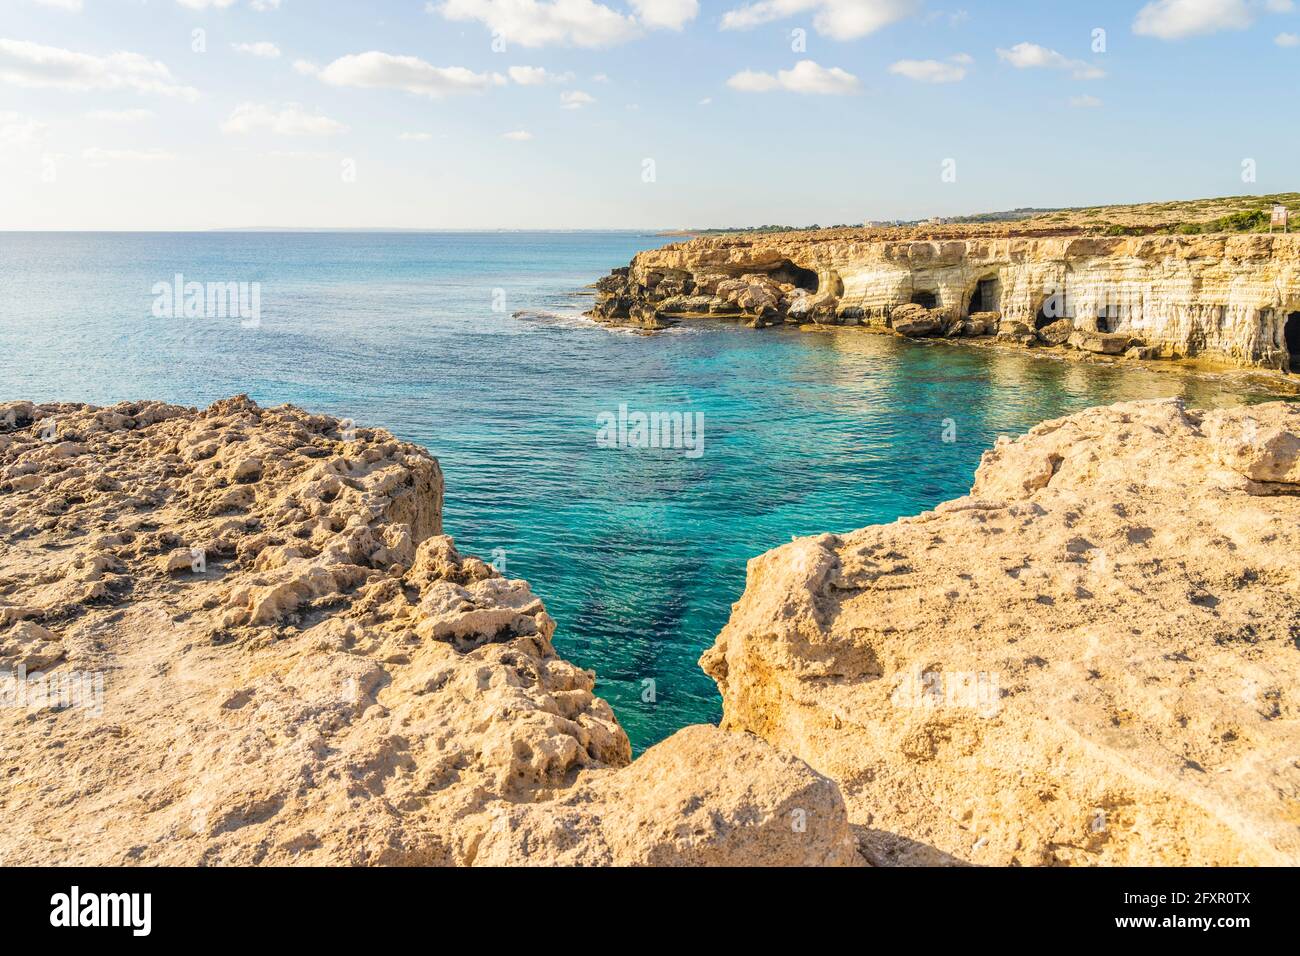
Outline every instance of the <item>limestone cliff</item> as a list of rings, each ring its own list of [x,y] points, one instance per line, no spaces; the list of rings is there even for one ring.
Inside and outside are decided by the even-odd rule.
[[[840,783],[867,857],[877,864],[1300,864],[1300,434],[1300,407],[1281,403],[1205,413],[1165,400],[1097,408],[1042,425],[985,453],[970,494],[921,515],[839,536],[802,539],[750,561],[745,593],[703,664],[724,694],[724,728],[753,731]]]
[[[1137,348],[1134,358],[1203,357],[1241,365],[1300,370],[1300,236],[1276,234],[1113,237],[1075,235],[981,236],[969,228],[950,238],[902,238],[902,230],[843,230],[703,237],[638,254],[630,265],[597,283],[599,299],[591,314],[599,320],[658,329],[682,316],[739,316],[757,326],[780,322],[858,324],[912,335],[999,336],[1003,341],[1116,354]],[[930,314],[920,320],[903,310],[912,305]],[[1057,322],[1056,336],[1039,333]]]
[[[523,580],[507,580],[477,558],[460,556],[441,529],[442,476],[435,458],[379,429],[357,428],[288,406],[264,410],[241,396],[199,411],[149,401],[115,406],[0,404],[0,750],[0,864],[840,864],[860,862],[836,785],[755,737],[702,726],[686,729],[630,763],[630,743],[607,704],[593,694],[594,676],[558,657],[551,643],[555,623]]]

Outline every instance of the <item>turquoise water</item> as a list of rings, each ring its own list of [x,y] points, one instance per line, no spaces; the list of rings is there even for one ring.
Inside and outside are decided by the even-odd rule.
[[[919,344],[858,332],[813,333],[705,322],[653,337],[605,330],[580,319],[582,287],[662,239],[637,233],[323,234],[0,234],[0,399],[115,401],[148,397],[197,406],[240,391],[265,404],[288,402],[388,429],[435,452],[447,473],[446,528],[464,551],[486,557],[503,548],[508,574],[528,579],[560,624],[556,643],[562,654],[599,674],[599,692],[610,700],[638,750],[689,724],[719,718],[717,690],[696,664],[742,591],[746,560],[797,535],[846,530],[920,511],[967,491],[981,453],[996,437],[1093,404],[1175,394],[1201,406],[1241,401],[1210,379],[1084,365],[935,343]],[[261,282],[261,327],[245,330],[236,319],[158,319],[151,315],[152,287],[180,272],[189,280]],[[626,404],[633,410],[703,412],[704,454],[597,447],[597,416]],[[955,441],[943,441],[946,419],[955,427]],[[553,314],[516,319],[517,309]]]

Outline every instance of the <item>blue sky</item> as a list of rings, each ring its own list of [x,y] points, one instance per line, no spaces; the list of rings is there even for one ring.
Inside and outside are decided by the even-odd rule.
[[[849,222],[959,214],[1020,206],[1061,206],[1293,190],[1300,142],[1294,111],[1300,66],[1300,14],[1291,0],[1171,0],[1076,3],[884,0],[445,0],[5,0],[0,17],[0,228],[402,227],[407,228],[656,228]],[[1245,160],[1254,161],[1255,182],[1241,179]],[[1105,52],[1094,52],[1097,29],[1105,30]]]

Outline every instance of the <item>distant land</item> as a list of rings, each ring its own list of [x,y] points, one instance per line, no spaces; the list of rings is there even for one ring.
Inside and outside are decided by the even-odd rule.
[[[675,236],[745,233],[772,233],[843,229],[893,227],[904,228],[955,224],[970,225],[1014,222],[1028,230],[1077,230],[1087,233],[1106,235],[1180,234],[1268,232],[1272,206],[1283,205],[1294,214],[1300,213],[1300,193],[1290,192],[1266,195],[1081,207],[1043,208],[1028,207],[960,216],[912,220],[870,220],[859,223],[828,225],[813,224],[802,226],[767,224],[759,226],[668,231],[660,235]]]

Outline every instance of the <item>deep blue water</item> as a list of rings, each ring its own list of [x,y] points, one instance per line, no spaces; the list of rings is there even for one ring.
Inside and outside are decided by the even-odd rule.
[[[717,690],[696,664],[743,589],[745,560],[798,535],[847,530],[921,511],[967,490],[982,451],[997,437],[1093,404],[1179,394],[1198,406],[1240,402],[1210,379],[1091,366],[941,344],[919,344],[848,330],[824,334],[706,322],[653,337],[609,331],[580,319],[583,286],[664,239],[634,233],[340,234],[0,234],[0,399],[116,401],[149,397],[196,406],[242,391],[264,404],[289,402],[387,429],[428,447],[441,460],[447,479],[445,526],[463,552],[484,556],[504,548],[509,575],[527,578],[560,624],[556,644],[563,655],[599,673],[598,692],[609,699],[639,750],[685,725],[719,718]],[[261,282],[261,327],[245,330],[236,319],[157,319],[151,313],[152,287],[179,272],[191,280]],[[597,416],[624,403],[634,410],[704,412],[704,454],[692,460],[679,451],[597,448]],[[945,418],[954,420],[956,441],[943,441]],[[642,700],[646,679],[655,681],[655,701]],[[520,309],[568,317],[512,317]]]

